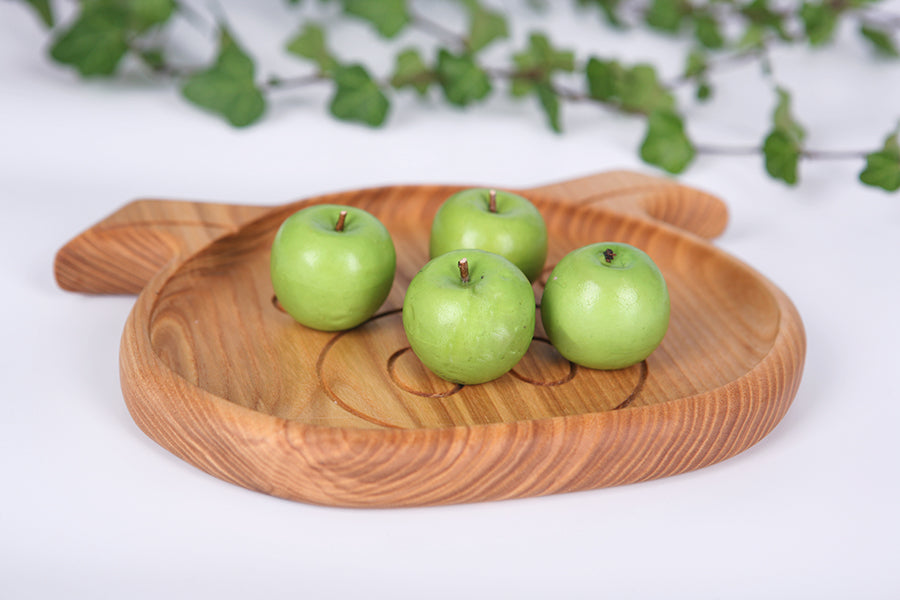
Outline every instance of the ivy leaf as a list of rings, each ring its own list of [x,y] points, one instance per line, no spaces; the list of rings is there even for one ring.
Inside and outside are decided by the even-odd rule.
[[[25,0],[27,4],[29,4],[39,17],[42,23],[48,28],[54,27],[55,19],[53,9],[50,0]]]
[[[450,103],[459,106],[464,106],[483,99],[489,95],[492,90],[490,79],[485,71],[479,67],[469,55],[453,55],[445,49],[441,49],[438,56],[437,67],[437,75],[445,96]]]
[[[555,72],[571,72],[575,70],[574,52],[556,49],[544,34],[534,33],[529,38],[528,48],[513,56],[516,72],[512,80],[511,92],[513,96],[536,95],[547,118],[548,124],[556,133],[561,133],[559,95],[554,87],[552,79]]]
[[[885,31],[863,24],[860,28],[859,32],[865,39],[869,41],[872,47],[878,54],[888,57],[896,57],[900,56],[900,52],[889,32]]]
[[[294,55],[314,61],[319,67],[322,72],[330,72],[337,67],[337,62],[328,49],[326,44],[324,30],[320,27],[312,23],[308,23],[287,43],[286,50]]]
[[[587,79],[589,97],[605,102],[614,100],[619,94],[620,81],[623,76],[623,69],[617,61],[605,61],[591,56],[585,68],[585,72]]]
[[[655,68],[648,64],[638,64],[631,67],[624,67],[616,61],[605,61],[592,57],[588,62],[585,71],[588,81],[588,93],[592,98],[615,105],[627,112],[649,114],[656,110],[672,109],[675,105],[674,97],[659,81]]]
[[[712,87],[707,76],[709,69],[708,55],[704,52],[695,50],[688,54],[682,77],[684,80],[695,80],[697,84],[695,92],[695,97],[699,100],[703,101],[709,99],[712,94]]]
[[[334,73],[334,80],[336,84],[336,90],[329,107],[332,115],[341,120],[359,122],[375,127],[382,125],[386,118],[390,106],[388,100],[379,87],[363,66],[359,65],[340,66]]]
[[[127,12],[121,6],[94,4],[84,6],[74,23],[56,38],[50,49],[51,57],[58,62],[74,66],[83,77],[111,75],[116,69],[119,63],[128,51],[128,31],[124,24],[127,20]]]
[[[391,85],[398,89],[410,87],[416,90],[420,96],[424,96],[434,79],[434,75],[424,62],[417,50],[413,48],[409,48],[397,54],[394,73],[391,80]]]
[[[775,179],[779,179],[791,185],[795,185],[798,180],[798,166],[802,150],[794,137],[784,130],[776,129],[769,134],[764,141],[763,150],[766,171]]]
[[[469,32],[467,47],[470,52],[478,52],[496,40],[509,37],[508,28],[506,19],[503,14],[486,9],[476,0],[467,0],[470,15]]]
[[[803,141],[805,137],[805,130],[795,119],[792,112],[790,94],[782,88],[776,88],[778,100],[772,118],[773,128],[764,141],[763,150],[766,171],[774,178],[782,180],[791,185],[797,184],[798,179],[798,166],[803,150]]]
[[[387,38],[391,38],[395,36],[411,21],[411,17],[406,0],[342,0],[343,9],[346,14],[358,17],[371,23],[381,35]]]
[[[838,20],[839,13],[832,3],[827,2],[815,3],[804,1],[799,12],[807,38],[811,46],[821,46],[832,40]]]
[[[220,34],[219,49],[215,63],[207,70],[196,74],[187,79],[182,88],[182,94],[189,101],[224,117],[235,127],[242,127],[251,124],[259,119],[265,111],[266,103],[261,91],[254,82],[254,62],[242,49],[226,29],[221,29]]]
[[[786,17],[770,6],[770,0],[752,0],[754,1],[740,7],[741,14],[751,22],[751,28],[761,33],[766,30],[771,30],[777,34],[782,40],[789,40],[790,36],[785,28],[785,21]]]
[[[153,70],[159,71],[165,69],[166,65],[165,55],[162,49],[158,48],[153,48],[151,49],[140,50],[137,55],[146,66]]]
[[[582,6],[595,5],[599,7],[607,24],[615,28],[624,28],[625,24],[619,16],[618,11],[621,0],[578,0],[578,3]]]
[[[542,83],[550,83],[553,74],[558,71],[569,72],[574,71],[574,54],[570,51],[564,51],[556,50],[545,35],[536,33],[529,36],[529,47],[513,56],[513,61],[516,66],[516,72],[513,77],[511,91],[513,96],[523,96],[536,91],[536,86]]]
[[[719,23],[711,14],[705,13],[701,13],[694,18],[694,33],[696,38],[704,47],[712,49],[723,48],[725,41]]]
[[[640,148],[640,156],[646,162],[654,165],[674,174],[683,172],[693,159],[695,155],[695,149],[685,132],[682,118],[674,111],[670,109],[654,110],[649,116],[647,132]]]
[[[881,151],[871,153],[866,156],[866,166],[859,176],[860,181],[867,185],[881,188],[887,191],[897,191],[900,187],[900,142],[898,142],[898,131],[896,130],[887,137]]]
[[[794,139],[799,146],[805,138],[805,130],[796,120],[792,112],[792,100],[790,94],[785,89],[778,87],[776,91],[778,99],[773,115],[773,125],[775,129],[784,131]]]
[[[655,68],[648,64],[639,64],[624,72],[624,76],[621,82],[620,92],[622,108],[627,111],[648,114],[656,110],[669,109],[673,108],[675,103],[673,97],[659,81]]]
[[[130,48],[130,40],[135,36],[164,23],[172,16],[175,7],[174,0],[95,0],[82,3],[81,10],[72,25],[58,34],[50,49],[50,56],[58,62],[74,66],[82,76],[111,75]]]
[[[534,33],[529,36],[529,45],[524,51],[514,55],[513,60],[519,72],[528,74],[532,79],[539,80],[546,79],[556,71],[571,72],[575,70],[574,52],[566,50],[558,50],[553,47],[547,36],[539,33]]]
[[[695,97],[700,101],[704,101],[708,100],[712,97],[713,91],[711,84],[707,81],[701,81],[698,85],[695,92]]]
[[[644,15],[644,19],[647,25],[658,30],[671,33],[677,33],[681,28],[682,22],[684,15],[679,1],[671,0],[653,0]]]
[[[763,26],[755,24],[751,24],[745,31],[737,43],[737,48],[740,50],[748,50],[756,48],[763,48],[765,41],[766,31]]]
[[[548,124],[554,132],[558,133],[562,132],[560,121],[560,106],[558,94],[549,83],[543,82],[536,86],[537,94],[541,105],[547,118]]]
[[[166,22],[170,19],[176,8],[175,0],[100,0],[101,3],[117,4],[126,6],[130,17],[130,29],[141,33],[153,27]]]

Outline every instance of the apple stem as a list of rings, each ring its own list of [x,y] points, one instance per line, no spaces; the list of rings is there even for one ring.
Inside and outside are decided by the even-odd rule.
[[[469,281],[469,273],[468,262],[466,258],[462,258],[458,261],[458,265],[462,282],[467,284]]]
[[[489,208],[490,212],[495,213],[497,212],[496,196],[497,194],[496,190],[491,189],[489,192]]]
[[[347,214],[347,210],[342,210],[339,214],[338,220],[335,226],[335,231],[341,232],[344,228],[344,225]]]

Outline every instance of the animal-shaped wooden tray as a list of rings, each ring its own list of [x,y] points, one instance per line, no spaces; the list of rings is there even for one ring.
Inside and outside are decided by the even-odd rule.
[[[767,435],[786,413],[799,385],[805,352],[803,325],[791,301],[761,274],[706,241],[722,232],[728,217],[721,200],[663,179],[625,172],[612,172],[523,191],[545,216],[551,246],[544,277],[569,250],[598,241],[624,241],[644,249],[657,262],[669,285],[672,310],[670,327],[661,346],[642,364],[614,372],[580,368],[559,357],[538,326],[530,351],[510,373],[491,383],[458,387],[434,377],[409,350],[400,315],[404,290],[427,258],[430,223],[439,205],[460,186],[397,186],[336,193],[278,207],[234,206],[188,202],[144,200],[132,203],[69,242],[56,256],[57,283],[65,289],[93,293],[140,293],[123,332],[120,355],[121,384],[127,405],[138,426],[166,449],[218,478],[275,496],[319,504],[361,507],[430,505],[506,499],[604,487],[664,477],[710,465],[741,452]],[[376,215],[393,235],[399,266],[390,297],[374,318],[354,330],[330,334],[303,328],[277,307],[269,277],[270,244],[281,221],[304,205],[325,202],[358,206]],[[543,281],[534,285],[539,300]]]

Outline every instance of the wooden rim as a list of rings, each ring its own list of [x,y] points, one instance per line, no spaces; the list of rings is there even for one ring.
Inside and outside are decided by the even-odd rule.
[[[698,244],[746,270],[764,284],[778,306],[780,324],[770,351],[743,376],[710,391],[650,406],[626,407],[616,411],[562,416],[538,420],[426,429],[345,429],[291,421],[240,406],[196,386],[168,368],[155,352],[148,332],[157,297],[179,265],[172,261],[141,293],[127,321],[122,340],[120,370],[125,401],[136,423],[147,435],[184,460],[223,480],[279,497],[320,504],[355,507],[432,505],[525,497],[619,485],[668,476],[707,466],[735,455],[759,441],[774,428],[787,411],[799,385],[805,351],[805,338],[800,317],[790,300],[777,287],[740,260],[669,225],[606,210],[602,206],[577,209],[624,220],[628,226],[658,228],[688,244]],[[553,472],[562,460],[567,466],[564,475]],[[308,202],[326,202],[336,196],[331,194]],[[290,212],[296,205],[275,209]]]

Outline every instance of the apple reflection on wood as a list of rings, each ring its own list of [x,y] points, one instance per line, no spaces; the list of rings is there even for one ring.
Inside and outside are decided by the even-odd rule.
[[[404,297],[402,323],[412,351],[427,368],[446,381],[467,385],[489,382],[509,372],[526,353],[535,332],[536,306],[532,284],[544,270],[548,247],[547,229],[541,214],[529,200],[517,194],[484,188],[471,188],[452,195],[441,205],[433,220],[429,242],[430,261],[413,277]],[[542,323],[551,343],[565,359],[582,366],[595,369],[621,369],[643,361],[659,345],[668,327],[670,308],[665,280],[652,259],[641,250],[625,243],[603,242],[573,250],[555,266],[544,289],[541,307]],[[279,302],[298,323],[327,332],[351,329],[370,319],[384,302],[394,281],[396,254],[389,232],[372,214],[358,208],[320,204],[300,210],[284,221],[272,243],[271,278]]]

